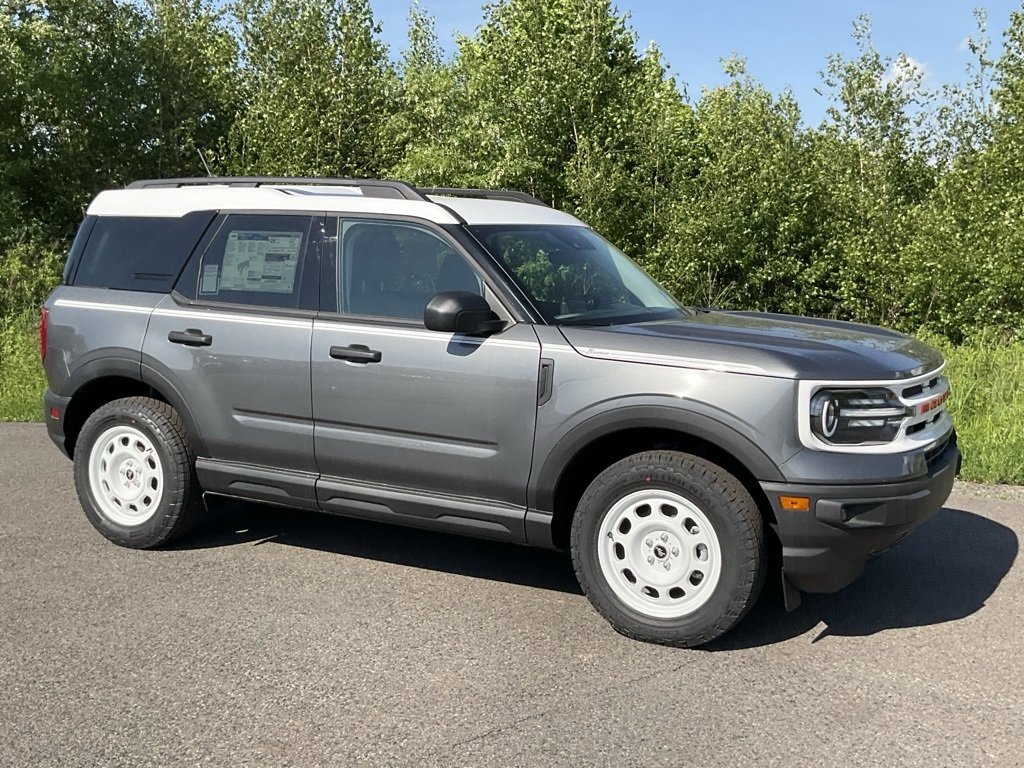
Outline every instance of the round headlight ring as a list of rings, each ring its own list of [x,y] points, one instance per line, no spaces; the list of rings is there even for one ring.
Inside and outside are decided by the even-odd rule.
[[[840,406],[835,397],[830,397],[823,403],[821,417],[821,425],[822,433],[825,437],[830,438],[835,434],[839,424],[839,418]]]

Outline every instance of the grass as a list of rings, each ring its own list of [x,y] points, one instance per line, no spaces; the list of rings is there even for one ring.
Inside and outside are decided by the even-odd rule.
[[[34,313],[0,318],[0,421],[41,421],[43,417],[42,395],[47,385],[40,360],[39,327],[38,316]]]
[[[930,337],[926,340],[942,349],[948,361],[947,372],[952,384],[952,395],[948,406],[957,429],[964,458],[962,478],[974,482],[1024,484],[1024,341],[1007,340],[992,333],[982,333],[969,343],[955,347],[940,337]],[[0,421],[39,421],[43,419],[42,396],[46,383],[39,357],[38,318],[32,314],[0,318]]]
[[[942,350],[947,359],[946,373],[951,382],[952,393],[947,405],[956,428],[964,460],[962,474],[963,479],[976,482],[1024,484],[1024,340],[1011,341],[992,332],[983,332],[966,344],[954,347],[940,337],[926,339]]]

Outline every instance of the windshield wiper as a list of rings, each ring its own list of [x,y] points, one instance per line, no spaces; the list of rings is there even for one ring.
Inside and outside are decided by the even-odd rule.
[[[559,325],[570,326],[607,326],[616,324],[624,321],[623,319],[607,318],[599,319],[571,319],[557,322]]]
[[[680,310],[673,308],[664,308],[653,307],[649,308],[637,308],[626,313],[601,317],[587,317],[571,318],[559,321],[558,325],[575,326],[603,326],[622,325],[675,319],[685,315]]]

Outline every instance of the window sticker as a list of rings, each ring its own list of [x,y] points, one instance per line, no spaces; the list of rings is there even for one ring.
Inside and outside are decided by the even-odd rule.
[[[205,294],[216,294],[218,291],[219,266],[215,264],[204,265],[200,289],[200,293]]]
[[[295,285],[295,279],[303,235],[299,232],[248,231],[238,230],[230,233],[227,240],[220,279],[220,289],[280,293],[293,293]]]

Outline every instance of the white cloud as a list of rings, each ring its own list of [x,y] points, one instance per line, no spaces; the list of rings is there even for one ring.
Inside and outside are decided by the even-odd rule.
[[[913,90],[919,82],[923,86],[932,73],[928,64],[906,55],[902,55],[894,60],[880,81],[882,86],[899,85],[908,90]]]

